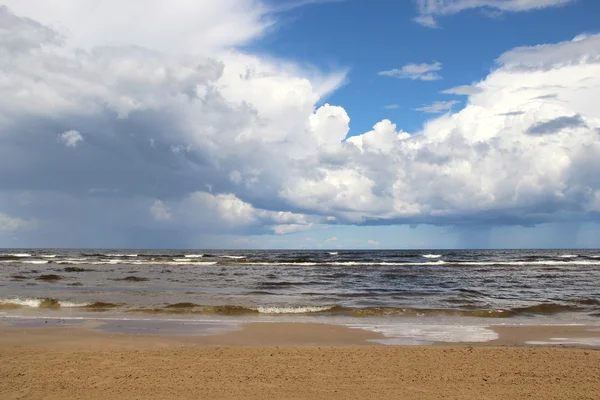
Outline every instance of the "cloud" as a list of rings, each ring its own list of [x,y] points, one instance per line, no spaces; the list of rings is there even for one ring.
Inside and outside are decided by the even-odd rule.
[[[78,144],[83,141],[83,138],[81,134],[77,131],[73,130],[69,130],[59,135],[62,142],[68,147],[77,147]]]
[[[408,64],[399,69],[395,69],[379,72],[378,75],[392,77],[400,79],[407,79],[429,81],[442,79],[440,75],[434,71],[440,71],[442,68],[442,64],[436,61],[436,62],[429,64]]]
[[[464,86],[459,86],[444,90],[441,93],[445,94],[458,95],[470,96],[473,95],[480,93],[484,90],[476,86],[468,85],[462,85]]]
[[[414,110],[428,113],[440,113],[448,111],[452,109],[454,105],[458,104],[460,101],[453,100],[451,101],[437,101],[430,105],[417,108]]]
[[[321,71],[313,67],[224,47],[186,54],[152,48],[125,45],[95,46],[90,39],[80,38],[90,47],[78,48],[46,25],[0,9],[0,19],[14,28],[5,34],[18,39],[0,41],[0,54],[19,54],[15,57],[0,56],[3,74],[0,89],[0,207],[7,216],[21,216],[22,221],[39,221],[38,229],[22,232],[30,245],[67,246],[194,246],[210,235],[286,234],[337,224],[426,224],[470,226],[531,224],[569,220],[597,221],[600,214],[600,177],[590,172],[600,170],[600,116],[596,103],[600,89],[599,35],[588,35],[573,41],[514,49],[498,57],[496,68],[477,84],[478,93],[468,94],[463,107],[427,121],[419,131],[409,133],[390,120],[376,121],[370,131],[347,138],[352,117],[342,107],[324,102],[325,97],[345,82],[345,70]],[[86,143],[73,150],[56,144],[55,132],[84,131]],[[147,44],[154,35],[146,25],[135,28]],[[434,72],[423,68],[406,72],[417,76]],[[79,37],[76,24],[72,36]],[[41,29],[47,33],[31,35]]]
[[[548,121],[537,122],[530,127],[527,131],[528,134],[536,135],[540,135],[551,134],[557,133],[564,129],[584,128],[588,128],[581,115],[577,115],[573,116],[566,116],[558,117]]]
[[[334,237],[329,238],[324,241],[326,242],[334,242],[338,240],[337,237],[334,236]]]
[[[52,39],[56,36],[65,37],[71,45],[89,50],[97,46],[133,45],[173,54],[187,53],[192,54],[204,53],[211,50],[243,45],[263,35],[267,29],[275,25],[275,18],[270,7],[260,1],[252,0],[187,1],[179,0],[172,2],[154,1],[150,7],[145,0],[130,0],[125,3],[117,0],[106,0],[99,3],[92,0],[61,0],[58,7],[55,2],[44,0],[31,0],[26,2],[18,0],[3,0],[2,2],[14,12],[41,22],[44,30],[31,31],[45,40]],[[60,27],[60,32],[53,31],[47,26]],[[29,36],[38,43],[40,38]]]
[[[380,246],[380,242],[376,240],[368,240],[367,243],[368,245],[375,246]]]
[[[4,213],[0,213],[0,233],[11,233],[23,229],[28,228],[34,225],[33,221],[29,221],[19,218],[10,216]]]
[[[172,215],[170,211],[163,201],[157,199],[150,208],[150,212],[153,217],[158,221],[169,221],[172,219]]]
[[[415,0],[418,12],[418,16],[413,19],[417,22],[427,27],[437,27],[436,17],[446,16],[458,13],[465,10],[481,8],[485,10],[487,15],[496,17],[502,12],[519,12],[537,10],[545,8],[563,6],[575,2],[575,0],[448,0],[444,1],[434,0]]]
[[[500,225],[531,224],[568,219],[597,219],[600,208],[600,180],[587,172],[600,169],[600,146],[598,131],[600,115],[593,105],[600,86],[600,63],[596,62],[595,55],[599,48],[597,36],[588,36],[583,39],[510,51],[499,57],[498,67],[477,85],[481,90],[467,99],[466,106],[457,112],[428,121],[421,131],[406,136],[394,135],[389,121],[374,131],[348,138],[344,143],[356,145],[356,151],[341,145],[337,150],[346,162],[330,165],[304,163],[317,169],[289,182],[288,189],[280,193],[298,207],[331,213],[341,220],[361,224],[415,223]],[[535,98],[548,93],[551,88],[558,98]],[[365,145],[373,138],[377,138],[376,145]]]
[[[400,108],[401,107],[397,104],[392,104],[384,106],[385,109],[387,109],[391,110]]]

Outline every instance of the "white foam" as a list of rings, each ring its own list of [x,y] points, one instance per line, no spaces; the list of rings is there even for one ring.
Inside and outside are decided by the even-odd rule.
[[[184,256],[187,258],[201,258],[205,256],[202,254],[189,254]]]
[[[303,307],[299,306],[294,307],[258,307],[257,310],[259,313],[268,314],[299,314],[321,312],[329,310],[334,306],[305,306]]]
[[[440,258],[441,256],[442,255],[434,254],[426,254],[422,255],[422,257],[427,258],[433,259],[434,258]]]
[[[440,261],[430,262],[391,262],[362,262],[358,261],[336,262],[325,262],[321,263],[313,262],[250,262],[246,264],[250,265],[263,265],[308,266],[324,265],[337,266],[417,266],[438,265],[442,265],[447,263],[441,260]]]
[[[577,255],[569,254],[565,254],[560,256],[562,258],[575,258],[579,256]]]
[[[162,264],[169,265],[182,265],[201,266],[208,266],[217,264],[217,262],[215,261],[203,261],[205,262],[199,261],[190,261],[186,262],[162,262],[152,263],[162,265]],[[143,263],[141,264],[145,264],[147,263]]]
[[[21,306],[35,308],[39,308],[46,299],[34,298],[11,298],[9,299],[1,299],[0,304],[13,304]],[[61,307],[67,308],[84,307],[89,305],[92,303],[86,302],[80,303],[60,300],[56,303]]]
[[[561,266],[568,265],[600,265],[600,261],[564,261],[538,260],[536,261],[515,261],[495,262],[491,261],[479,262],[462,262],[450,263],[457,265],[471,265],[475,266],[479,265],[483,266],[490,265],[526,266],[527,265],[557,265]]]
[[[337,255],[340,253],[336,252],[328,252],[329,255]]]
[[[372,340],[376,342],[389,345],[415,345],[430,344],[442,342],[447,343],[472,342],[485,342],[497,339],[499,335],[487,326],[479,325],[410,324],[402,324],[377,325],[355,324],[348,324],[349,327],[365,329],[381,333],[387,338]]]
[[[20,263],[27,264],[47,264],[50,262],[46,260],[23,260],[25,261],[20,261]]]
[[[43,300],[39,299],[29,298],[14,298],[12,299],[4,299],[0,300],[0,304],[13,304],[21,306],[32,307],[36,308],[40,306]]]
[[[246,256],[241,256],[225,255],[221,255],[223,256],[218,256],[222,258],[235,259],[244,259],[245,257]]]
[[[20,257],[30,257],[33,255],[26,253],[11,253],[9,254],[2,254],[3,256]]]
[[[65,301],[59,301],[60,307],[71,308],[81,307],[85,307],[91,304],[91,303],[88,302],[80,303]]]
[[[42,255],[39,257],[48,258],[54,258],[58,255],[52,254],[50,255]]]
[[[600,338],[551,338],[550,341],[527,341],[526,344],[533,345],[580,345],[593,346],[600,347]]]

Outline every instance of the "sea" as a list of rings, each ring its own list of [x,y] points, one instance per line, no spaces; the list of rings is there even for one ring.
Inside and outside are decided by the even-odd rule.
[[[102,326],[128,328],[130,332],[144,334],[153,323],[176,327],[171,334],[207,333],[194,327],[215,325],[233,328],[244,322],[318,322],[339,324],[376,331],[385,335],[385,344],[420,344],[437,342],[486,341],[497,338],[490,325],[600,325],[600,250],[245,250],[140,250],[82,249],[2,249],[0,253],[0,319],[13,325],[91,320]]]

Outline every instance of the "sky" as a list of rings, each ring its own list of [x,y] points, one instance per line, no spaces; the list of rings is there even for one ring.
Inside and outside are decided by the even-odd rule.
[[[0,0],[0,247],[135,248],[307,248],[311,249],[506,248],[600,248],[600,17],[600,2],[593,0],[219,0],[104,0]]]

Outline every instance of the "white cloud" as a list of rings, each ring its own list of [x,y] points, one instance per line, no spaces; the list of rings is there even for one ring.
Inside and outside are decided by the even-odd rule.
[[[455,105],[459,103],[459,101],[454,100],[450,101],[437,101],[427,106],[423,106],[414,110],[429,113],[440,113],[450,111],[453,107]]]
[[[422,63],[424,64],[408,64],[399,69],[395,69],[379,72],[378,75],[392,77],[400,79],[407,79],[429,81],[438,80],[442,77],[435,71],[440,71],[442,68],[442,64],[436,61],[430,64]]]
[[[157,199],[150,208],[150,212],[154,219],[158,221],[169,221],[172,219],[172,215],[170,211],[163,201]]]
[[[330,213],[343,220],[358,222],[389,220],[408,223],[461,223],[471,220],[508,224],[584,217],[599,212],[597,198],[600,191],[600,181],[587,172],[600,169],[600,115],[594,101],[600,87],[600,64],[596,60],[596,54],[600,51],[599,36],[590,36],[576,41],[519,49],[507,52],[498,59],[499,67],[476,86],[481,89],[469,97],[463,110],[428,121],[422,131],[400,140],[386,129],[379,129],[377,146],[364,146],[372,132],[350,138],[344,143],[356,145],[358,152],[341,145],[337,150],[347,162],[329,165],[315,165],[316,171],[290,182],[282,194],[297,206]]]
[[[68,147],[77,147],[78,144],[83,141],[83,138],[81,134],[77,131],[73,130],[68,130],[70,131],[63,132],[60,136],[61,141]]]
[[[33,221],[29,221],[16,217],[12,217],[4,213],[0,213],[0,233],[7,233],[14,232],[18,230],[30,227],[33,225]]]
[[[409,134],[388,119],[376,123],[371,131],[348,138],[350,118],[343,108],[322,100],[345,81],[345,70],[325,72],[271,58],[222,49],[197,55],[166,54],[155,50],[117,46],[83,50],[53,40],[57,35],[34,22],[0,10],[1,19],[16,27],[7,34],[15,40],[0,40],[0,54],[10,53],[17,56],[0,56],[0,134],[1,206],[6,215],[25,215],[32,220],[51,219],[64,235],[95,225],[93,234],[119,238],[142,237],[133,227],[158,240],[165,239],[164,229],[180,240],[207,232],[243,235],[298,232],[327,224],[469,224],[517,224],[568,219],[596,219],[600,209],[600,180],[590,172],[600,170],[600,116],[596,101],[600,93],[599,35],[579,36],[576,41],[516,49],[499,56],[497,68],[475,85],[478,93],[468,93],[464,108],[428,121],[421,131]],[[51,132],[84,131],[87,145],[63,158]],[[437,72],[429,67],[410,68],[402,73],[416,77]],[[31,206],[13,200],[33,192]],[[88,188],[111,188],[110,192],[90,193]]]
[[[461,95],[468,96],[477,94],[483,91],[483,90],[476,86],[472,85],[461,85],[463,86],[459,86],[444,90],[440,93],[455,95]]]
[[[391,110],[400,108],[401,107],[397,104],[389,104],[391,105],[387,105],[383,108]]]
[[[368,245],[375,246],[380,246],[381,243],[379,241],[375,240],[368,240],[367,243]]]
[[[205,192],[194,192],[179,202],[171,202],[170,207],[174,220],[183,225],[193,226],[204,221],[210,221],[212,230],[230,230],[255,228],[260,229],[264,228],[277,234],[284,234],[308,230],[312,228],[319,218],[312,217],[287,211],[274,211],[256,208],[249,203],[238,198],[233,194],[220,194],[216,195]]]
[[[335,237],[332,237],[325,239],[326,244],[328,242],[334,242],[338,240],[337,237],[333,236]]]
[[[471,9],[482,8],[488,11],[496,11],[491,15],[497,15],[498,12],[519,12],[535,10],[552,7],[557,7],[566,5],[575,2],[575,0],[446,0],[442,1],[438,0],[416,0],[418,16],[414,18],[415,21],[427,27],[437,27],[436,17],[455,14],[465,10]]]
[[[265,30],[273,25],[275,21],[269,7],[257,0],[196,0],[153,1],[150,5],[144,0],[129,0],[125,2],[117,0],[106,0],[99,2],[92,0],[62,0],[58,1],[38,0],[2,0],[1,3],[7,6],[17,14],[31,18],[45,25],[56,27],[61,35],[66,38],[71,45],[90,50],[96,46],[133,45],[154,49],[173,54],[187,53],[196,54],[218,49],[242,45],[264,34]]]

